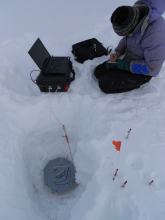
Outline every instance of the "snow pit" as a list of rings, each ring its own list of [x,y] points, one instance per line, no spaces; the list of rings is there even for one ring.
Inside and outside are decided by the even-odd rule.
[[[35,209],[40,211],[40,215],[41,214],[47,218],[53,219],[55,216],[59,218],[62,216],[69,219],[69,214],[72,207],[74,206],[84,190],[81,185],[77,185],[76,182],[71,189],[60,193],[58,193],[53,190],[45,185],[44,178],[44,168],[52,159],[52,161],[56,158],[68,157],[69,163],[71,160],[67,151],[67,146],[65,138],[63,136],[63,130],[57,128],[57,130],[52,129],[52,126],[48,129],[44,131],[40,123],[37,123],[31,130],[24,139],[26,143],[23,150],[23,161],[21,166],[25,167],[24,168],[24,176],[25,186],[24,186],[27,191],[28,198],[32,206],[32,207],[36,207]],[[50,121],[47,122],[50,124]]]

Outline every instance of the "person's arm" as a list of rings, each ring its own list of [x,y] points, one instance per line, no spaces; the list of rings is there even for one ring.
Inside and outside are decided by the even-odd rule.
[[[118,45],[115,50],[116,52],[119,51],[120,52],[120,56],[121,55],[125,54],[126,48],[126,37],[123,37],[120,41]]]
[[[110,60],[111,62],[115,62],[118,58],[120,56],[124,54],[125,53],[126,45],[126,41],[125,43],[126,40],[124,36],[120,41],[118,45],[115,50],[116,52],[115,56],[114,58],[114,54],[113,52],[110,56]]]
[[[120,51],[116,51],[115,55],[114,53],[111,53],[110,56],[110,61],[112,62],[116,62],[116,61],[120,55]]]
[[[151,32],[146,35],[142,41],[142,46],[144,50],[144,59],[138,60],[133,60],[130,64],[130,69],[132,73],[139,74],[149,75],[154,77],[157,76],[161,69],[163,63],[165,59],[165,32],[161,31],[157,32]]]

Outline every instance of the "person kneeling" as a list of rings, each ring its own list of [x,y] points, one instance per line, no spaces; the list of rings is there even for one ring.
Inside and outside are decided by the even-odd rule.
[[[112,53],[109,60],[97,66],[94,72],[95,77],[99,80],[99,86],[101,90],[105,93],[119,93],[133,90],[138,88],[142,85],[149,82],[151,78],[157,76],[161,69],[163,63],[165,59],[165,21],[161,15],[160,10],[163,15],[165,8],[165,3],[161,0],[150,3],[145,0],[141,0],[135,3],[133,7],[129,6],[122,6],[117,8],[113,13],[111,17],[111,21],[114,31],[120,36],[124,36],[119,43],[115,50],[115,54]],[[123,60],[119,59],[120,56],[125,54]],[[161,5],[161,8],[158,6]]]

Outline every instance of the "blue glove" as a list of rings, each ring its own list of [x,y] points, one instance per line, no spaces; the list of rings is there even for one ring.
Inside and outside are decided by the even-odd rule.
[[[107,61],[106,65],[106,69],[116,69],[123,70],[131,72],[130,69],[130,62],[123,60],[117,59],[117,63],[107,63],[110,61]]]

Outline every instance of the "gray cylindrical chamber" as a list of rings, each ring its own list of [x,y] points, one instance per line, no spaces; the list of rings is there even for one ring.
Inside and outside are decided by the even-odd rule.
[[[56,192],[58,193],[61,192],[71,189],[75,183],[75,172],[74,167],[72,162],[64,158],[58,158],[50,161],[48,163],[45,167],[44,170],[44,180],[45,184]]]

